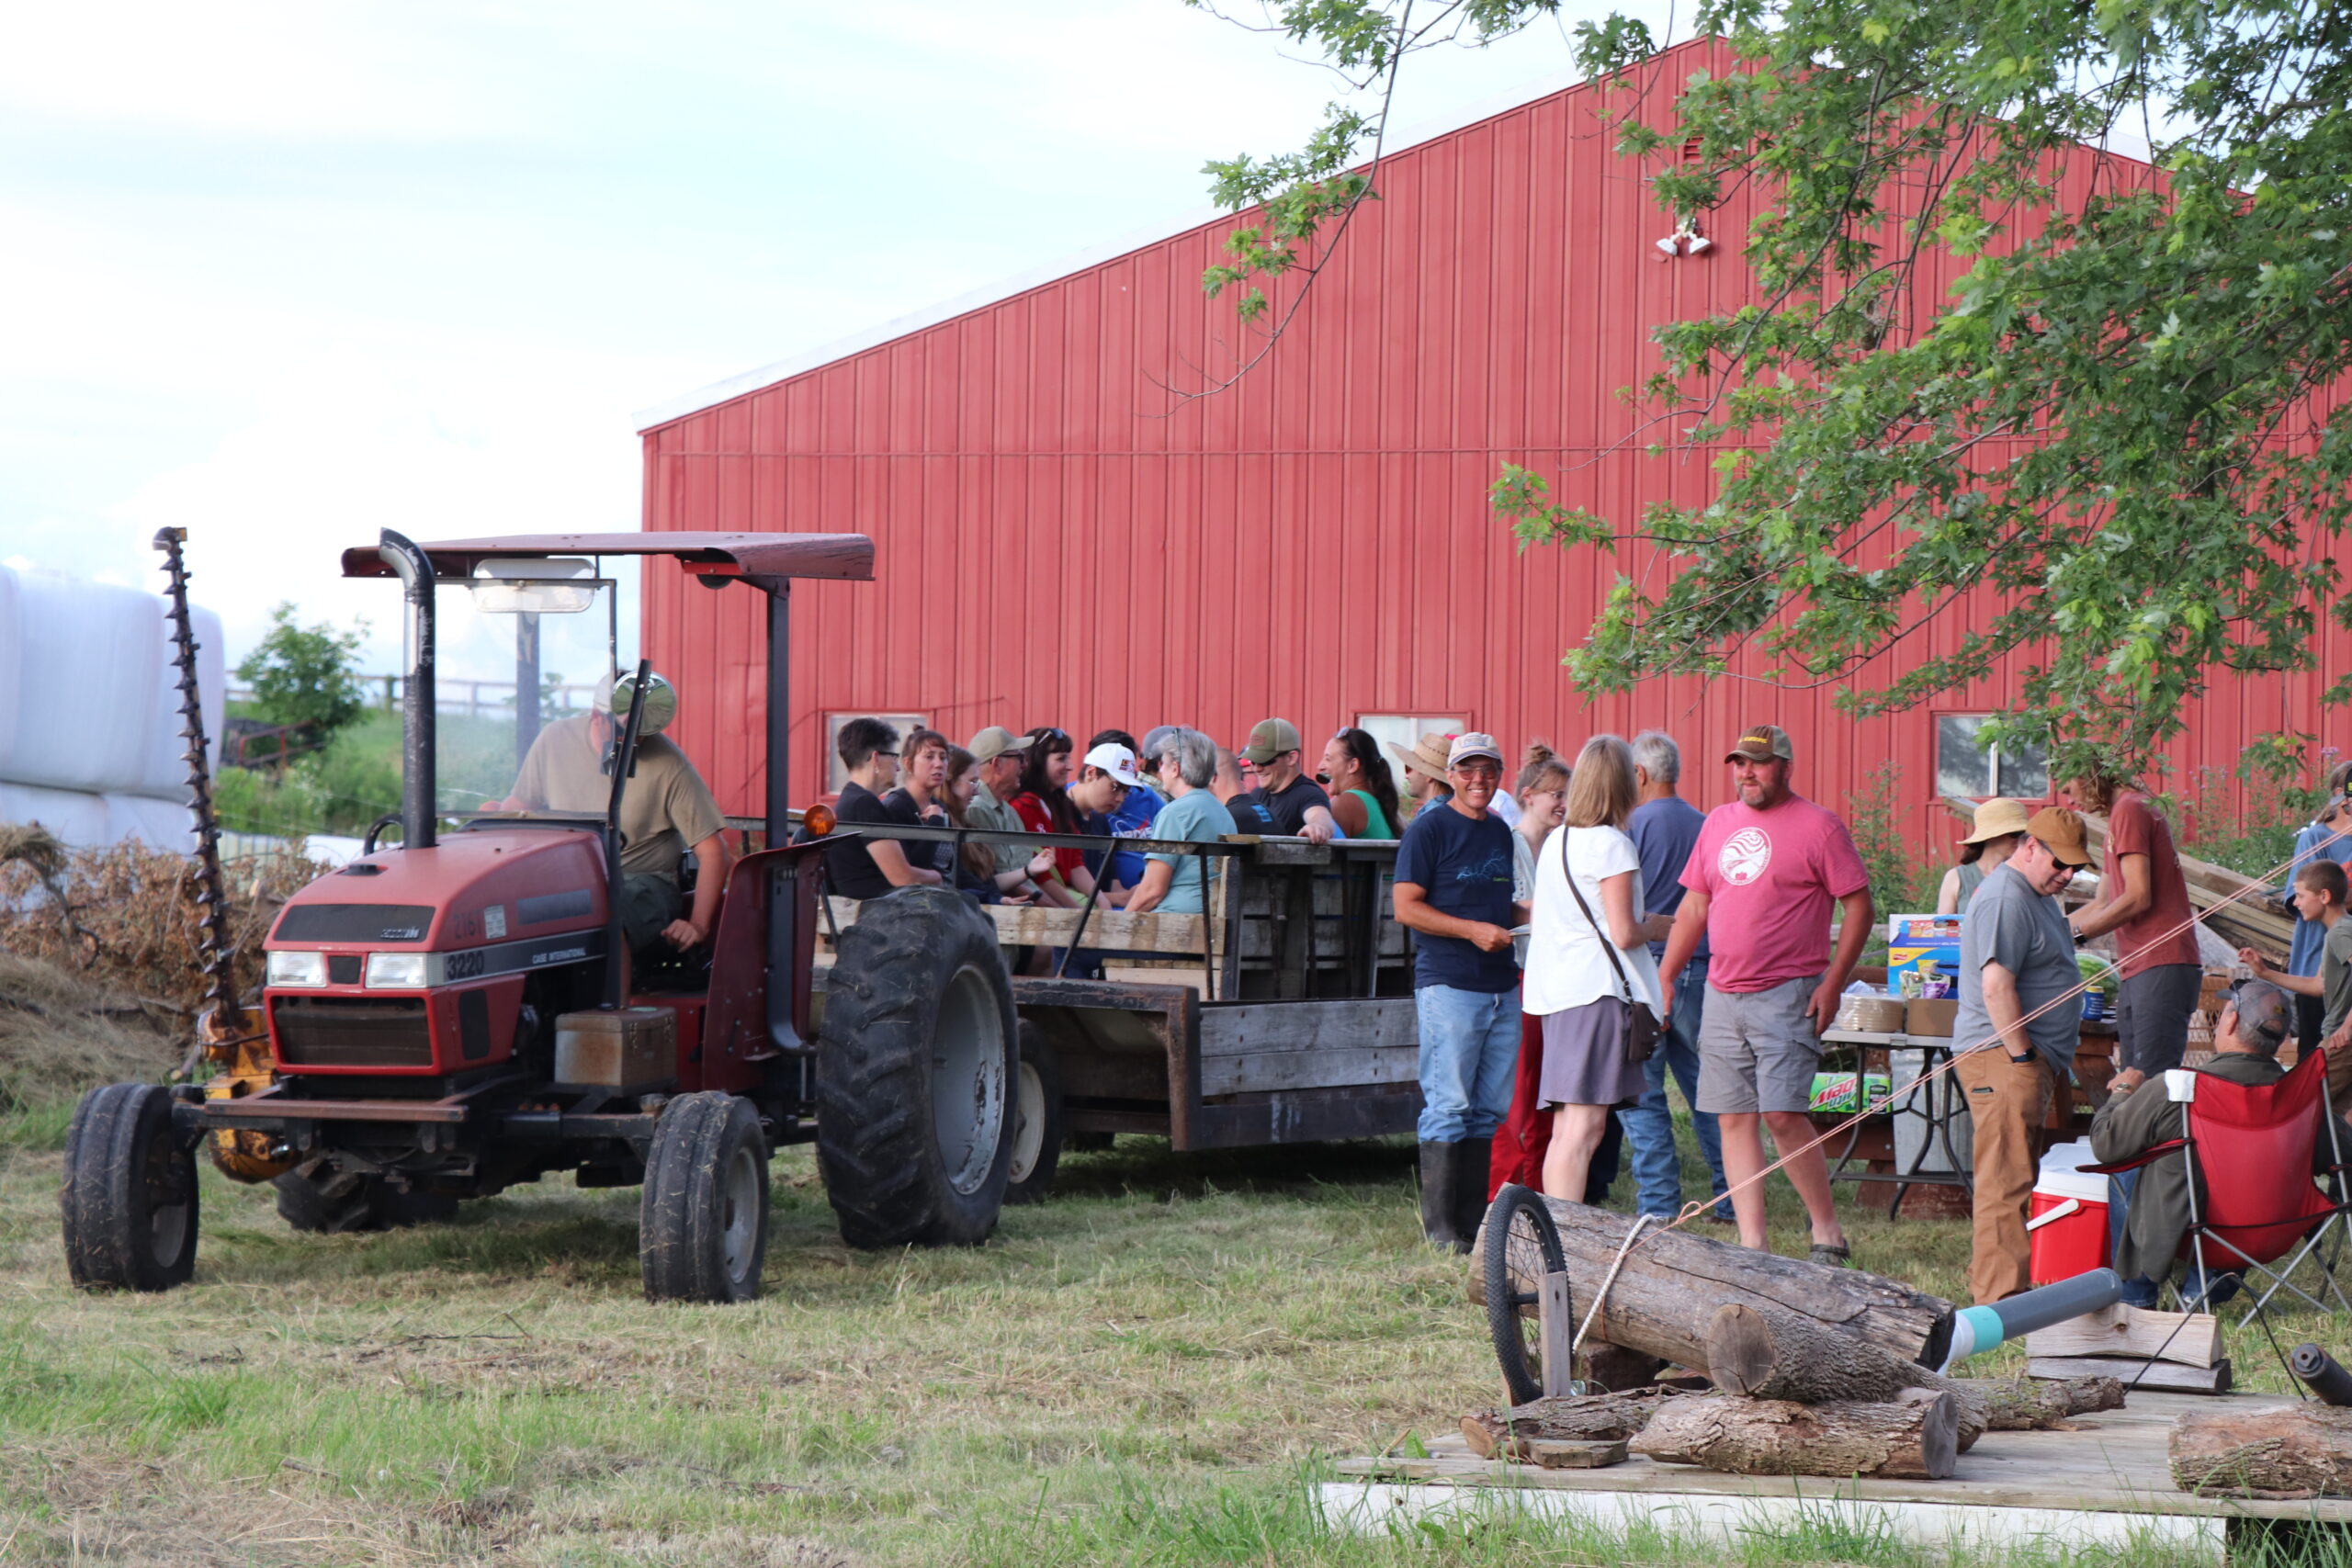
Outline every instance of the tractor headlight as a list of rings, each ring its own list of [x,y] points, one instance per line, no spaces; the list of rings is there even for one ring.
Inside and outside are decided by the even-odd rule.
[[[420,953],[379,953],[368,955],[365,974],[365,985],[369,987],[400,988],[423,988],[426,984],[426,957]]]
[[[271,951],[266,956],[266,984],[269,987],[317,987],[328,985],[327,955],[321,951]]]

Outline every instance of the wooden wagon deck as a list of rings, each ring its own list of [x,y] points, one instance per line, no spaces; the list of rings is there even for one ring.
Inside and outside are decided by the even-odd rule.
[[[2233,1532],[2267,1528],[2256,1521],[2298,1521],[2341,1530],[2352,1526],[2352,1499],[2283,1501],[2199,1497],[2175,1489],[2167,1467],[2167,1437],[2176,1415],[2228,1404],[2250,1410],[2290,1403],[2274,1396],[2132,1393],[2127,1408],[2080,1418],[2081,1431],[1986,1433],[1947,1481],[1903,1481],[1736,1476],[1636,1458],[1603,1470],[1557,1471],[1479,1460],[1457,1434],[1429,1443],[1430,1458],[1345,1460],[1319,1493],[1326,1517],[1337,1528],[1375,1531],[1419,1519],[1475,1518],[1500,1510],[1555,1519],[1577,1518],[1613,1531],[1645,1523],[1673,1535],[1729,1537],[1791,1529],[1833,1517],[1928,1548],[2077,1547],[2161,1544],[2221,1560]]]

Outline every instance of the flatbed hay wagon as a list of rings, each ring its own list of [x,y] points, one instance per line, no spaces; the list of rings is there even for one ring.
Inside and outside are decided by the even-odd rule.
[[[1409,932],[1392,918],[1396,840],[1339,840],[1320,846],[1303,839],[1238,836],[1206,844],[860,824],[872,836],[1173,853],[1200,858],[1208,865],[1207,913],[1190,915],[996,906],[986,908],[1010,954],[1045,953],[1050,975],[1015,973],[1012,987],[1023,1037],[1010,1201],[1027,1201],[1049,1189],[1061,1148],[1123,1133],[1164,1135],[1179,1152],[1410,1134],[1420,1108]],[[855,927],[861,907],[834,897],[818,961],[820,990],[829,933]],[[1102,978],[1065,977],[1075,953],[1098,958]]]

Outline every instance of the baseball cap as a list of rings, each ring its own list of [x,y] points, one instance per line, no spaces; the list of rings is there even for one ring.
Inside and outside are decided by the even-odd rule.
[[[1262,765],[1281,754],[1303,748],[1300,734],[1293,724],[1283,718],[1269,718],[1261,721],[1252,728],[1248,741],[1238,753],[1254,765]]]
[[[1792,744],[1786,731],[1778,726],[1768,724],[1749,727],[1743,731],[1737,741],[1725,756],[1725,761],[1739,758],[1758,761],[1776,759],[1793,761]]]
[[[2034,814],[2026,824],[2025,831],[2046,847],[2062,864],[2076,868],[2087,866],[2091,862],[2084,819],[2079,813],[2062,807],[2047,807]]]
[[[1499,767],[1503,760],[1499,747],[1492,736],[1478,732],[1467,732],[1453,738],[1448,751],[1447,767],[1452,769],[1471,759],[1483,757],[1493,760]]]
[[[1145,783],[1136,770],[1136,760],[1134,752],[1124,745],[1107,742],[1092,749],[1084,755],[1083,763],[1102,771],[1129,788],[1141,787]]]
[[[1009,752],[1026,751],[1034,743],[1028,736],[1016,736],[1001,726],[989,726],[975,734],[966,749],[971,752],[976,761],[984,762]]]
[[[2013,799],[1996,797],[1984,800],[1975,809],[1973,831],[1961,841],[1969,844],[1982,843],[1995,838],[2030,832],[2029,814],[2022,804]]]

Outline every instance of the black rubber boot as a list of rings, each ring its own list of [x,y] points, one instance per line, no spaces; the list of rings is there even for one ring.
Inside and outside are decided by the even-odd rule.
[[[1490,1137],[1465,1140],[1456,1145],[1457,1156],[1455,1230],[1465,1250],[1474,1245],[1487,1210],[1493,1142]]]
[[[1458,1232],[1458,1144],[1423,1142],[1419,1145],[1420,1213],[1425,1239],[1432,1245],[1446,1247],[1458,1252],[1467,1251],[1467,1240]]]

